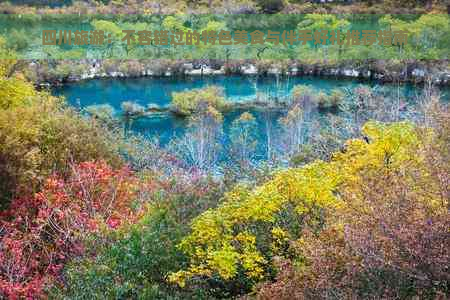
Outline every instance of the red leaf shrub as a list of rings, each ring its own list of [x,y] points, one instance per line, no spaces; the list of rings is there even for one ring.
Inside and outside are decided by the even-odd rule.
[[[38,298],[44,295],[43,290],[46,284],[59,279],[60,272],[65,263],[69,258],[82,255],[84,251],[84,239],[90,234],[105,230],[115,229],[124,223],[132,221],[136,216],[135,211],[131,209],[133,202],[138,199],[137,187],[139,183],[127,167],[115,171],[103,162],[85,162],[77,165],[73,165],[70,176],[65,181],[56,175],[49,177],[42,191],[32,196],[15,199],[11,204],[9,209],[1,214],[0,241],[0,297],[5,297],[9,299],[24,298]]]

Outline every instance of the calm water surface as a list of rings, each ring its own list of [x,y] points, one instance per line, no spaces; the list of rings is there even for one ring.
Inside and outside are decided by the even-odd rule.
[[[279,78],[275,76],[264,77],[242,76],[212,76],[198,77],[193,76],[184,78],[163,77],[159,78],[151,77],[120,79],[98,79],[79,82],[65,85],[54,90],[55,94],[65,96],[70,104],[81,109],[93,105],[107,104],[113,107],[116,113],[120,112],[122,102],[133,101],[143,106],[151,104],[164,107],[170,104],[172,93],[212,85],[216,85],[223,88],[227,101],[245,101],[254,99],[259,94],[264,94],[273,99],[280,98],[289,94],[294,86],[300,84],[306,84],[317,90],[329,91],[334,88],[351,89],[363,83],[356,80],[331,79],[312,77],[301,77]],[[170,115],[166,115],[158,117],[144,118],[133,121],[131,128],[134,132],[150,137],[159,137],[162,143],[166,144],[176,135],[181,135],[186,127],[186,121]],[[407,101],[413,101],[420,92],[422,88],[409,85],[396,86],[392,85],[387,85],[382,88],[405,97]],[[268,124],[267,119],[263,117],[261,112],[253,111],[259,123],[261,141],[265,140],[265,128]],[[236,111],[224,115],[224,131],[226,136],[232,121],[242,112]],[[269,116],[271,126],[277,126],[277,121],[283,114],[279,112],[273,112]],[[364,83],[374,87],[377,83]],[[449,93],[444,91],[445,98]]]

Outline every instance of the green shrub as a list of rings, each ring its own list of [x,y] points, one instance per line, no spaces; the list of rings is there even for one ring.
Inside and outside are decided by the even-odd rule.
[[[95,258],[76,261],[66,269],[67,287],[64,291],[65,297],[81,299],[184,299],[178,295],[180,290],[169,286],[165,283],[165,275],[185,263],[185,258],[175,247],[176,243],[180,240],[182,231],[180,227],[166,209],[150,209],[139,223],[118,233],[113,237],[114,241],[109,245],[99,250]],[[63,297],[55,291],[55,298]]]
[[[81,78],[82,74],[86,72],[86,65],[79,63],[75,60],[62,60],[62,58],[67,57],[77,57],[78,54],[75,52],[78,50],[72,50],[70,53],[66,52],[63,53],[61,58],[58,57],[54,62],[56,63],[55,67],[51,68],[48,72],[47,76],[49,76],[47,80],[56,81],[66,81],[70,77],[76,77]]]
[[[114,108],[111,105],[107,104],[96,104],[98,105],[93,105],[87,106],[84,110],[85,112],[94,118],[103,122],[106,124],[110,124],[114,122],[114,118],[115,112]]]
[[[327,94],[321,90],[318,94],[316,98],[316,102],[318,107],[322,109],[334,109],[339,108],[344,98],[344,95],[342,91],[338,89],[332,89],[331,94]]]
[[[321,91],[320,91],[315,99],[316,103],[319,108],[327,108],[329,105],[329,100],[328,96],[325,92]]]
[[[223,95],[223,91],[218,87],[214,86],[210,86],[202,89],[195,89],[187,91],[179,92],[174,92],[172,95],[172,106],[176,113],[183,115],[189,115],[200,109],[203,106],[211,106],[220,112],[226,108],[226,103],[225,99]]]
[[[17,50],[18,51],[26,50],[29,46],[29,41],[27,33],[23,30],[19,30],[13,29],[8,35],[8,40],[7,38],[6,44],[8,48]]]
[[[335,107],[336,108],[340,106],[344,99],[344,93],[339,89],[333,89],[329,97],[329,103],[331,107]]]

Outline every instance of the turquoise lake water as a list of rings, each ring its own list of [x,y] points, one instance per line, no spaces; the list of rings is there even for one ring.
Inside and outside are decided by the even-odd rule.
[[[163,107],[170,104],[172,93],[212,85],[216,85],[223,88],[227,101],[243,101],[255,99],[257,94],[262,94],[267,96],[271,99],[281,98],[289,94],[294,86],[300,84],[308,84],[315,90],[329,91],[334,88],[351,89],[361,84],[375,86],[379,84],[375,83],[360,82],[356,80],[331,79],[314,77],[301,77],[279,78],[275,76],[262,77],[250,76],[209,76],[199,77],[192,76],[183,78],[165,77],[150,77],[119,79],[96,79],[67,84],[54,90],[55,94],[64,95],[70,104],[81,109],[85,108],[91,105],[108,104],[112,106],[116,113],[120,113],[122,101],[132,101],[144,106],[151,104]],[[131,131],[149,137],[158,137],[163,145],[168,143],[173,137],[182,135],[187,125],[186,120],[168,114],[159,117],[141,118],[133,121],[131,125]],[[265,133],[267,125],[277,128],[279,117],[284,116],[284,112],[272,112],[263,116],[262,111],[252,111],[258,122],[259,130],[258,134],[261,141],[260,156],[264,156],[264,143],[266,139]],[[395,94],[399,93],[408,102],[413,102],[422,89],[411,85],[380,85],[378,86]],[[227,136],[231,122],[243,111],[234,111],[224,115],[224,129],[225,137],[223,143],[228,144]],[[317,113],[316,118],[324,117],[321,113]],[[444,95],[447,99],[448,92],[444,91]]]

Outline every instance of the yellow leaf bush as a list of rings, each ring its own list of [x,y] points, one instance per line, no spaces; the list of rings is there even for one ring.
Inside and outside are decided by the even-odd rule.
[[[369,122],[363,128],[363,133],[369,142],[363,139],[348,140],[344,152],[335,153],[329,162],[319,160],[299,168],[288,169],[275,175],[273,179],[252,191],[240,186],[226,195],[222,205],[215,209],[206,211],[194,220],[191,226],[191,233],[178,245],[190,258],[190,265],[187,269],[171,274],[168,279],[183,286],[186,280],[196,276],[220,276],[224,281],[236,277],[240,269],[245,271],[245,275],[250,279],[258,281],[265,277],[270,261],[273,257],[284,256],[282,244],[297,241],[301,236],[300,232],[293,234],[283,216],[292,209],[299,219],[307,220],[303,227],[308,222],[316,227],[325,212],[343,209],[345,204],[339,199],[338,186],[357,184],[360,170],[369,168],[379,170],[380,166],[394,168],[411,158],[411,149],[415,149],[419,143],[414,126],[407,122],[388,124]],[[264,229],[258,230],[258,225]]]
[[[326,223],[320,231],[304,230],[300,237],[290,238],[292,255],[275,261],[278,271],[274,283],[271,279],[258,287],[258,299],[325,299],[337,294],[340,298],[409,299],[418,298],[431,299],[448,294],[448,280],[447,271],[450,259],[448,230],[450,222],[448,212],[449,188],[448,184],[449,164],[449,144],[448,109],[438,104],[430,112],[427,127],[413,126],[407,123],[384,124],[369,122],[363,129],[368,141],[358,140],[349,141],[345,153],[335,153],[332,163],[338,163],[346,177],[336,191],[342,203],[337,210],[328,210]]]
[[[14,66],[18,61],[14,59],[15,55],[14,51],[6,48],[4,39],[0,36],[0,57],[11,57],[11,59],[0,59],[0,109],[6,109],[18,106],[30,101],[33,96],[36,96],[36,92],[32,84],[18,77],[12,77],[14,68]]]
[[[112,134],[105,130],[94,121],[87,120],[69,108],[65,106],[64,99],[52,96],[48,92],[36,91],[32,84],[18,77],[12,77],[0,76],[0,172],[3,176],[0,180],[0,207],[7,205],[12,197],[26,191],[35,191],[49,175],[56,171],[66,174],[69,169],[69,162],[81,162],[96,159],[102,159],[116,166],[121,165],[122,161],[117,152],[117,147],[110,142]]]

